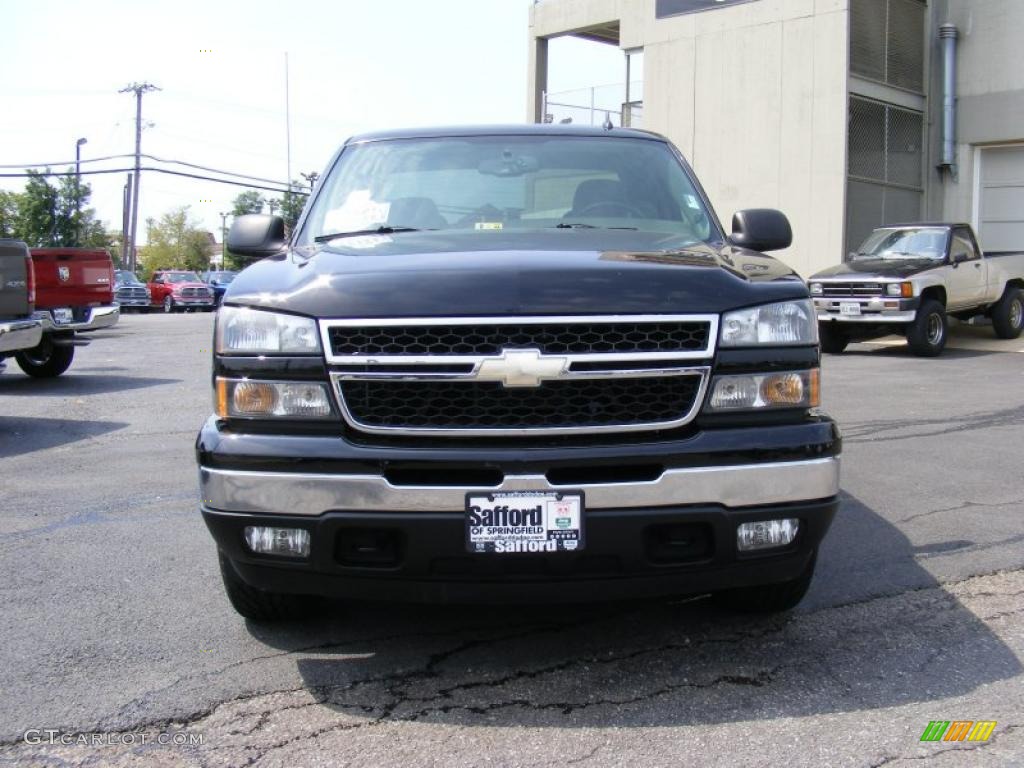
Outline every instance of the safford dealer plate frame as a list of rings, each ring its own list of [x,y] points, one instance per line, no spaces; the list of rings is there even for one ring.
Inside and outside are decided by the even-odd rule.
[[[475,491],[466,493],[465,539],[467,552],[485,554],[551,553],[582,550],[585,544],[584,525],[585,496],[581,490],[565,491],[509,491],[497,492]]]

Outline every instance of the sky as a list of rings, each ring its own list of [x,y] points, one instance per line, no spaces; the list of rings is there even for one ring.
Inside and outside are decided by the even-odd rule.
[[[309,0],[291,5],[281,2],[207,0],[166,2],[0,0],[6,38],[0,50],[0,99],[5,117],[0,121],[0,166],[48,163],[61,172],[74,161],[76,139],[88,139],[81,148],[82,170],[130,167],[132,158],[98,162],[91,159],[134,152],[135,97],[117,92],[132,82],[149,82],[162,89],[143,96],[142,153],[285,182],[288,172],[285,59],[287,54],[292,179],[323,168],[346,137],[365,131],[413,126],[523,122],[527,116],[528,11],[534,0]],[[185,204],[199,224],[221,238],[221,216],[243,188],[143,171],[140,190],[139,243],[146,242],[145,221]],[[613,47],[567,38],[552,41],[549,56],[549,86],[554,92],[619,82],[625,77],[622,53]],[[91,205],[110,230],[120,231],[124,173],[83,177],[92,187]],[[21,190],[25,180],[0,177],[0,189]],[[0,173],[22,172],[20,168],[1,168]]]

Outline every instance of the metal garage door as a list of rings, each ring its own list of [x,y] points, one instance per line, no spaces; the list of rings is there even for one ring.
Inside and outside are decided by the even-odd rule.
[[[988,252],[1024,251],[1024,144],[1010,147],[984,148],[981,153],[979,203],[979,233],[982,247]]]

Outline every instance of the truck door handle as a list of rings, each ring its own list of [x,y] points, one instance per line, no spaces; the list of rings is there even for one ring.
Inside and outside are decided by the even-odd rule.
[[[980,269],[981,266],[980,261],[979,263],[975,263],[975,265],[974,265],[976,269]]]

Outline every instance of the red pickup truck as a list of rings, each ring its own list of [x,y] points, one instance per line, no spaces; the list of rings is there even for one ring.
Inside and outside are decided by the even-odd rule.
[[[184,270],[155,270],[148,284],[152,305],[162,308],[164,312],[169,313],[180,310],[199,309],[209,312],[214,310],[216,305],[213,291],[195,272]]]
[[[54,377],[63,373],[71,364],[76,346],[84,346],[90,342],[80,334],[115,325],[119,318],[119,308],[114,302],[114,284],[113,265],[109,252],[99,249],[63,248],[33,248],[31,254],[35,276],[36,293],[34,318],[42,324],[42,338],[35,347],[18,351],[14,358],[25,373],[35,377]]]

